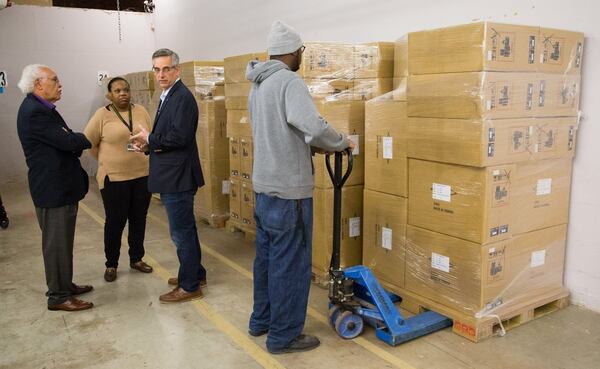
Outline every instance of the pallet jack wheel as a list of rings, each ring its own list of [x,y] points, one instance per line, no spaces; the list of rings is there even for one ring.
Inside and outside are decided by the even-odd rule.
[[[333,305],[329,308],[328,315],[328,319],[330,324],[333,329],[335,329],[335,323],[338,316],[342,308],[338,305]]]
[[[6,229],[9,225],[9,221],[8,219],[4,219],[0,221],[0,226],[2,229]]]
[[[355,314],[350,311],[345,311],[338,315],[335,321],[335,329],[339,336],[345,339],[351,339],[355,338],[362,333],[364,327],[364,323],[363,319],[359,315]]]

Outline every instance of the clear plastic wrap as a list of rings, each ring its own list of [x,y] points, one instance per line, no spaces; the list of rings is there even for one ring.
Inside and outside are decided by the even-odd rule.
[[[237,110],[228,109],[227,114],[228,136],[233,137],[237,137],[241,136],[246,137],[252,137],[252,131],[250,119],[248,110],[244,110],[236,109]]]
[[[249,82],[244,83],[233,83],[225,85],[226,107],[229,110],[246,110],[248,107],[248,98],[252,84]]]
[[[399,79],[407,77],[409,73],[408,68],[408,34],[401,37],[395,41],[394,46],[394,70],[393,77]],[[398,85],[394,84],[394,89],[396,89]]]
[[[409,159],[409,224],[478,243],[484,243],[507,238],[513,235],[527,232],[568,222],[569,197],[570,191],[572,162],[572,158],[561,158],[502,165],[480,168]]]
[[[155,77],[153,71],[140,71],[142,72],[127,73],[124,77],[129,83],[131,90],[148,90],[153,91],[155,88]]]
[[[180,63],[180,77],[185,86],[206,85],[212,84],[217,85],[222,85],[224,82],[224,72],[223,61],[191,61]]]
[[[311,95],[315,98],[320,98],[329,101],[346,100],[355,101],[368,100],[386,93],[392,90],[393,82],[393,78],[368,78],[364,79],[304,79],[305,82]]]

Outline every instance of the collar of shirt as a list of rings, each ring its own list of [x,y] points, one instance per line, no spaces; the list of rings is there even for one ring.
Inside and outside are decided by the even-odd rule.
[[[169,88],[165,90],[161,93],[160,100],[164,102],[164,100],[176,82],[177,83],[180,79],[181,78],[177,78],[177,80]]]
[[[43,98],[33,93],[31,94],[42,104],[51,110],[55,109],[56,107],[55,105],[49,102]]]

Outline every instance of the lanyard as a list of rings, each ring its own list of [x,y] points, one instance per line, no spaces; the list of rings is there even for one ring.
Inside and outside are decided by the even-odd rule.
[[[110,105],[114,112],[123,124],[127,127],[130,132],[131,135],[133,131],[132,112],[131,105],[129,105],[128,117],[129,119],[129,125],[123,118],[114,104]]]

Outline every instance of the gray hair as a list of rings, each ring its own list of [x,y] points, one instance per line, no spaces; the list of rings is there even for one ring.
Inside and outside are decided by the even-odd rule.
[[[152,60],[157,59],[155,58],[166,56],[170,56],[171,58],[172,66],[176,66],[179,65],[179,58],[178,54],[171,50],[166,48],[162,48],[155,51],[152,56]]]
[[[34,84],[36,80],[45,77],[45,74],[42,70],[42,68],[50,68],[46,66],[41,64],[31,64],[24,67],[20,81],[18,82],[18,86],[24,95],[25,94],[32,93],[34,90]]]

